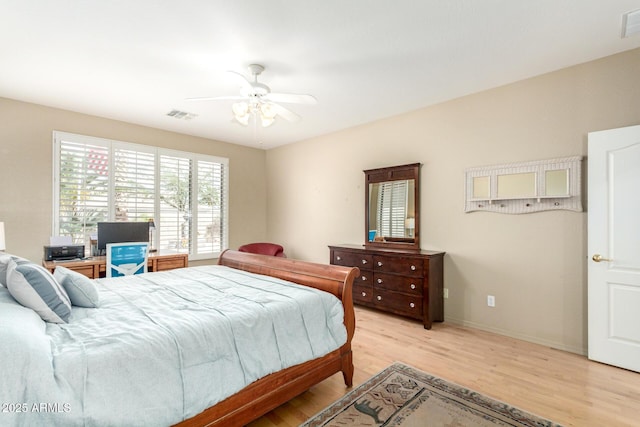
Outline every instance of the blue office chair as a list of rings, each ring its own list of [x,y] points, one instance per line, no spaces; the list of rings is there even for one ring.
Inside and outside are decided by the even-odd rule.
[[[123,243],[106,244],[106,251],[107,255],[106,264],[106,277],[116,277],[137,274],[147,273],[148,269],[148,262],[149,244],[146,242],[129,242]]]

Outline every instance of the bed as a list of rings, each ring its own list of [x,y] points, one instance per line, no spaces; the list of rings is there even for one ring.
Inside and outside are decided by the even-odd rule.
[[[46,323],[33,311],[17,303],[5,288],[0,288],[0,369],[3,386],[0,390],[0,425],[129,425],[230,426],[247,424],[332,375],[341,372],[347,387],[352,385],[353,369],[351,343],[355,327],[351,288],[357,269],[230,251],[225,251],[216,266],[204,266],[97,281],[100,297],[99,308],[72,307],[68,323]],[[211,318],[222,319],[221,323],[209,323]]]

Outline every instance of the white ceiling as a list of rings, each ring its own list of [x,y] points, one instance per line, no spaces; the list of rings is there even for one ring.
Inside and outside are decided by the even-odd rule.
[[[622,39],[622,14],[640,8],[640,0],[250,0],[56,0],[0,0],[0,96],[198,136],[268,149],[413,110],[497,86],[639,47],[640,35]],[[246,128],[231,122],[231,101],[187,102],[188,97],[236,95],[240,86],[227,69],[243,73],[251,62],[267,67],[260,80],[276,92],[310,93],[320,101],[315,106],[285,105],[303,117],[298,123],[279,121],[267,129]],[[190,121],[180,120],[165,115],[174,108],[199,115]]]

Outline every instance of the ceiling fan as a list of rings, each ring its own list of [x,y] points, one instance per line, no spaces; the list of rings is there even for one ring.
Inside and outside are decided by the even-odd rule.
[[[234,71],[228,72],[239,77],[241,86],[240,95],[230,96],[187,98],[188,101],[237,100],[232,106],[233,117],[239,123],[246,126],[252,117],[257,124],[258,118],[263,127],[270,126],[275,121],[276,115],[286,120],[294,122],[300,119],[299,115],[278,104],[280,103],[303,104],[312,105],[317,103],[316,98],[311,95],[305,94],[283,93],[273,93],[268,86],[258,81],[258,76],[265,70],[264,66],[257,64],[252,64],[247,67],[253,78],[253,82],[243,75]]]

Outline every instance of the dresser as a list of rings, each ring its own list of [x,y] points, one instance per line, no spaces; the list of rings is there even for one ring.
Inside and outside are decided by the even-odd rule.
[[[443,264],[444,252],[420,250],[407,250],[380,248],[368,248],[357,245],[330,246],[330,264],[360,268],[360,277],[354,280],[353,291],[353,303],[412,318],[422,320],[425,329],[430,329],[433,321],[444,321],[443,282]]]

